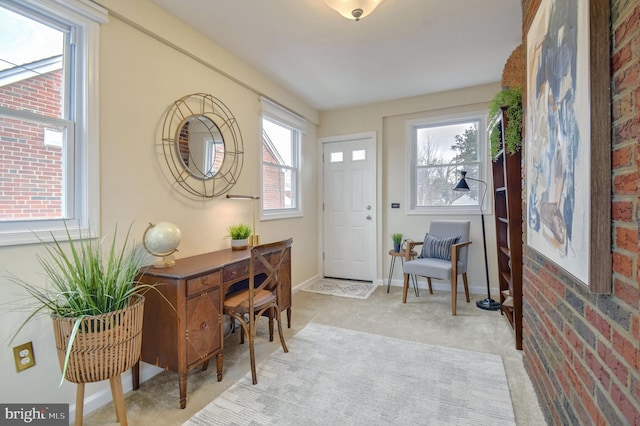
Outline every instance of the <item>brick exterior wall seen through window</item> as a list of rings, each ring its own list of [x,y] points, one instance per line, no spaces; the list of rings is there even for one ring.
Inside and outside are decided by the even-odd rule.
[[[0,202],[0,220],[20,220],[62,218],[63,174],[62,148],[55,146],[44,146],[44,132],[47,127],[41,123],[12,119],[0,115]],[[0,87],[0,105],[8,108],[32,111],[50,117],[61,118],[62,71],[59,70]]]

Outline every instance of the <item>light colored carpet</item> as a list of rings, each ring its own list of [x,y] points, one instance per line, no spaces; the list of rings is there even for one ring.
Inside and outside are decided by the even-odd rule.
[[[303,291],[315,293],[345,297],[351,298],[366,299],[374,292],[377,287],[377,285],[371,283],[355,281],[339,280],[335,279],[323,278],[306,286],[301,289]]]
[[[258,366],[258,385],[252,385],[249,372],[184,424],[188,426],[221,425],[448,425],[515,425],[515,419],[503,364],[500,356],[423,344],[329,326],[310,323],[288,342],[289,354],[277,350]]]

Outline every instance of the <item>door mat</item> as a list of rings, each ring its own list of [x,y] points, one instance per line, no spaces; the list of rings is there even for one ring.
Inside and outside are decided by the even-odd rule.
[[[378,286],[368,282],[342,280],[323,278],[308,285],[301,289],[303,291],[328,295],[361,299],[366,299],[375,291]]]

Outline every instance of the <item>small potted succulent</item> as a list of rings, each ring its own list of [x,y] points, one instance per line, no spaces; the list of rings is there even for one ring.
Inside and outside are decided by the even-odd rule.
[[[251,234],[252,230],[250,226],[243,224],[236,224],[228,227],[228,232],[231,239],[231,246],[232,250],[242,250],[248,248],[248,239]]]
[[[394,233],[393,235],[392,233],[392,238],[395,252],[400,252],[403,234],[401,233]]]

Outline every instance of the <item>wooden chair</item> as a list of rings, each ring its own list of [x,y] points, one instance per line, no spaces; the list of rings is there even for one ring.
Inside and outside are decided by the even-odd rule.
[[[468,247],[471,243],[469,239],[470,221],[431,221],[429,232],[425,237],[425,241],[420,242],[408,241],[406,249],[406,258],[403,265],[404,283],[402,303],[406,303],[410,275],[423,276],[427,279],[430,294],[433,294],[431,279],[449,279],[451,283],[452,315],[456,315],[457,299],[457,275],[462,275],[466,300],[468,304],[470,300],[467,277],[467,261]],[[412,260],[409,253],[418,245],[423,245],[423,249],[418,258]],[[453,238],[454,243],[449,242],[446,246],[442,243]],[[432,247],[425,247],[425,242]]]
[[[242,337],[246,336],[249,342],[252,379],[253,384],[257,384],[257,377],[255,364],[254,341],[256,333],[256,322],[263,314],[267,314],[269,318],[269,327],[270,341],[273,341],[273,321],[274,315],[278,323],[278,331],[281,344],[285,354],[288,350],[283,335],[280,310],[278,303],[281,298],[281,285],[279,277],[279,272],[287,251],[292,243],[292,238],[282,241],[255,246],[251,250],[249,269],[249,287],[226,296],[224,303],[224,313],[239,322],[242,328]],[[264,267],[264,274],[259,271]]]

